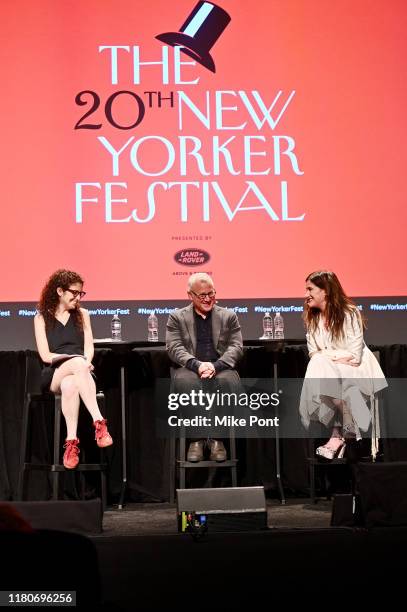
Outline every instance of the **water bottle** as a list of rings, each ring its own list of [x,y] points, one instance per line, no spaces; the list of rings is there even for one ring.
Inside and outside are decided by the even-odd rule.
[[[154,311],[149,315],[148,320],[148,341],[151,342],[157,342],[158,340],[158,321]]]
[[[283,339],[284,339],[284,323],[283,318],[280,312],[277,312],[274,318],[274,339],[278,340]]]
[[[121,322],[118,315],[116,314],[112,317],[111,324],[111,337],[113,341],[121,341]]]
[[[263,318],[263,336],[259,339],[264,339],[269,340],[273,339],[273,325],[272,318],[270,314],[271,313],[266,312]]]

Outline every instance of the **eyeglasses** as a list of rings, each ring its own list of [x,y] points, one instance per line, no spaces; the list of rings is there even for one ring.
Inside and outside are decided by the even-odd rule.
[[[216,293],[217,292],[213,290],[207,293],[196,294],[196,293],[191,290],[190,293],[197,297],[200,301],[205,301],[207,298],[212,299],[215,297]]]
[[[75,290],[71,289],[68,288],[66,291],[69,291],[73,296],[75,298],[79,296],[80,300],[81,299],[86,295],[86,292],[84,291]]]

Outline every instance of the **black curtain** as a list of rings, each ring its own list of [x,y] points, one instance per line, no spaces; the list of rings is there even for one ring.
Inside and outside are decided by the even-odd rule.
[[[128,354],[126,363],[128,386],[127,445],[128,450],[126,500],[137,502],[168,501],[170,467],[175,458],[170,456],[169,440],[157,437],[155,411],[156,380],[160,378],[169,378],[170,362],[164,348],[139,349]],[[7,351],[0,354],[0,499],[11,500],[16,498],[19,467],[21,422],[25,386],[26,355],[34,356],[32,351]],[[120,362],[112,351],[97,348],[94,361],[98,387],[105,393],[105,411],[114,445],[105,451],[109,467],[108,478],[108,497],[110,504],[118,501],[122,485],[121,411],[120,394]],[[276,474],[276,456],[274,439],[237,438],[239,484],[243,486],[263,485],[268,495],[278,497]],[[264,347],[246,347],[239,371],[242,378],[266,378],[272,376],[276,362],[280,378],[303,378],[308,361],[306,345],[295,345],[276,352]],[[307,457],[312,453],[311,441],[304,439],[281,439],[280,444],[282,480],[287,497],[308,495]],[[32,410],[33,417],[30,428],[30,451],[34,461],[48,461],[52,451],[53,406],[35,405]],[[371,348],[380,352],[381,365],[387,377],[407,377],[407,345],[391,345]],[[81,461],[97,461],[97,449],[90,415],[82,406],[78,434],[81,441]],[[187,470],[187,486],[227,486],[231,485],[229,469],[204,470]],[[33,472],[28,476],[28,499],[49,499],[51,492],[48,473]],[[383,440],[383,452],[385,461],[407,460],[407,440]],[[79,474],[66,472],[62,484],[65,498],[75,498],[83,494],[83,483]],[[85,497],[97,496],[98,482],[97,475],[86,476]]]
[[[370,346],[371,350],[380,352],[380,363],[385,375],[389,378],[407,378],[407,345],[401,344],[395,344],[383,346]],[[407,461],[407,438],[385,438],[381,440],[381,445],[384,461]],[[405,399],[406,408],[407,410],[407,397]],[[385,414],[382,416],[385,418]]]
[[[0,353],[0,499],[7,500],[15,499],[19,468],[19,449],[22,412],[25,384],[25,351],[19,351],[15,352],[5,351]]]

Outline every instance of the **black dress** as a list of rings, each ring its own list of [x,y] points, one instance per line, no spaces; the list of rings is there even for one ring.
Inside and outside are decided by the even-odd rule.
[[[66,354],[73,355],[77,354],[84,355],[84,336],[83,331],[79,330],[75,325],[73,317],[70,315],[66,324],[64,325],[55,318],[53,323],[46,330],[46,334],[50,352],[60,354]],[[60,366],[45,365],[42,371],[41,378],[41,387],[42,391],[49,391],[50,386],[55,370]]]

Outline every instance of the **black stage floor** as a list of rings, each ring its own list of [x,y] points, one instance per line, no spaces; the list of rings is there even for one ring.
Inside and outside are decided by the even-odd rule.
[[[121,510],[113,508],[108,508],[103,517],[103,531],[99,537],[158,535],[177,535],[177,528],[176,509],[175,505],[165,504],[128,504]],[[267,500],[268,525],[269,529],[312,528],[326,528],[330,526],[332,502],[324,499],[318,500],[317,504],[311,504],[308,499],[291,499],[283,506],[278,500]]]

